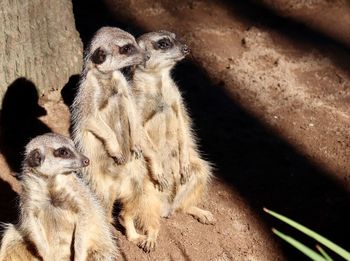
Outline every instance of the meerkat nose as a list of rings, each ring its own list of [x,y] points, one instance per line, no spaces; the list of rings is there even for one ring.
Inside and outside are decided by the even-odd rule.
[[[82,162],[84,167],[88,166],[90,162],[90,161],[87,157],[83,157]]]
[[[146,52],[144,57],[145,61],[148,61],[150,59],[151,55],[149,52]]]
[[[185,55],[189,53],[190,53],[190,48],[185,44],[184,44],[181,49],[182,53]]]

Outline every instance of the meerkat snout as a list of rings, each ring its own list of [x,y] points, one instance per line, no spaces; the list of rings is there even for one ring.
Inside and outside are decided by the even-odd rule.
[[[181,50],[184,55],[186,55],[190,53],[190,48],[185,44],[183,44]]]
[[[84,157],[82,161],[84,167],[86,167],[90,164],[90,160],[86,157],[84,155]]]
[[[149,52],[145,52],[145,58],[144,56],[145,61],[147,61],[151,58],[151,54]]]

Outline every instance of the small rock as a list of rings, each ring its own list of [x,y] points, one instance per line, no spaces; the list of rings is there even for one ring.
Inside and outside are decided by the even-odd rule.
[[[247,47],[247,42],[245,38],[242,38],[241,40],[241,44],[243,47]]]

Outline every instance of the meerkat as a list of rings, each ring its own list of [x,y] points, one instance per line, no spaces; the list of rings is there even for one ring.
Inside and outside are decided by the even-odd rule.
[[[147,252],[151,251],[155,246],[159,228],[160,201],[155,188],[149,177],[146,163],[143,154],[147,154],[147,148],[141,152],[144,136],[129,84],[123,73],[126,68],[142,63],[148,58],[146,53],[138,46],[134,37],[128,33],[118,28],[108,27],[103,27],[96,33],[87,49],[82,76],[77,95],[72,106],[73,138],[80,151],[91,159],[91,164],[83,170],[82,175],[101,201],[107,213],[111,223],[113,223],[113,206],[116,200],[120,201],[122,207],[119,217],[120,223],[124,226],[127,238]],[[135,224],[146,234],[139,234],[136,230]],[[157,163],[153,162],[152,167],[156,168]]]
[[[196,142],[195,136],[192,130],[190,118],[180,92],[171,75],[172,68],[189,53],[189,48],[177,40],[175,34],[167,31],[146,33],[137,39],[139,46],[150,54],[150,59],[143,64],[138,65],[134,71],[133,82],[133,92],[141,118],[142,125],[145,129],[148,147],[156,154],[161,163],[163,179],[167,180],[166,187],[161,195],[162,207],[162,216],[168,216],[177,210],[190,214],[202,223],[211,224],[216,222],[211,212],[201,209],[196,205],[203,196],[212,175],[211,165],[201,158]]]
[[[49,133],[37,137],[31,140],[26,147],[23,168],[22,192],[20,196],[20,222],[16,225],[7,225],[5,231],[0,252],[0,260],[12,261],[17,260],[50,260],[111,261],[116,260],[118,253],[116,242],[106,215],[99,203],[88,187],[75,173],[81,169],[89,165],[89,159],[76,151],[72,139],[56,134]]]

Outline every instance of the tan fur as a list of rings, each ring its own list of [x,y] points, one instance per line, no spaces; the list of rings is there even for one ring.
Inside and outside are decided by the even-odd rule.
[[[101,28],[95,35],[87,52],[87,56],[85,60],[84,71],[78,93],[72,107],[74,128],[73,133],[74,140],[80,151],[91,159],[91,164],[83,172],[83,176],[101,200],[111,222],[113,222],[112,212],[114,203],[117,199],[121,204],[120,222],[125,227],[127,238],[142,247],[147,252],[154,248],[159,228],[159,221],[160,203],[155,190],[148,176],[145,162],[141,154],[144,138],[138,116],[135,110],[135,103],[131,94],[129,85],[121,71],[122,67],[138,64],[144,61],[144,52],[138,47],[134,38],[129,34],[118,28]],[[107,54],[107,61],[95,65],[94,60],[89,58],[97,48],[105,50]],[[137,51],[129,55],[122,55],[113,49],[121,48],[126,44],[133,44]],[[140,235],[135,228],[135,221],[147,235]],[[126,58],[130,62],[125,62]]]
[[[143,65],[138,65],[134,73],[133,84],[133,91],[141,117],[142,123],[145,129],[149,147],[155,152],[163,167],[163,179],[166,179],[169,187],[163,192],[161,197],[163,204],[163,216],[169,215],[174,211],[179,210],[192,215],[201,222],[206,224],[214,222],[214,216],[208,211],[200,209],[196,205],[203,196],[211,176],[211,168],[208,162],[201,159],[191,127],[191,121],[178,88],[172,79],[170,73],[173,66],[187,54],[188,48],[176,40],[175,34],[164,31],[145,34],[138,39],[139,46],[149,53],[151,58]],[[160,49],[157,45],[159,41],[166,38],[171,48]]]
[[[3,261],[40,261],[39,257],[35,256],[35,249],[31,249],[30,245],[25,242],[23,237],[13,224],[7,224],[5,227],[4,235],[3,235],[0,253],[0,260]]]
[[[117,246],[111,231],[111,226],[108,222],[103,210],[87,186],[74,173],[89,163],[87,158],[76,152],[73,142],[68,138],[55,134],[46,134],[35,138],[26,146],[26,156],[23,167],[23,179],[22,184],[23,190],[20,197],[20,222],[16,226],[7,225],[2,242],[0,253],[0,260],[28,260],[61,261],[80,260],[111,261],[116,260],[118,252]],[[55,154],[61,148],[69,149],[68,157],[62,157]]]

